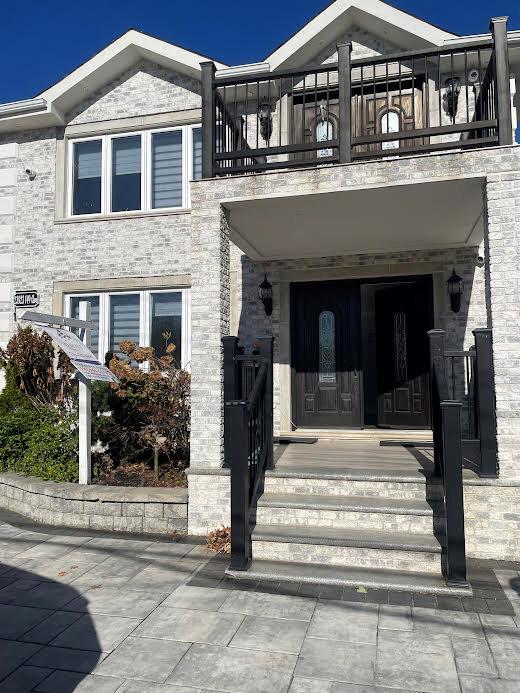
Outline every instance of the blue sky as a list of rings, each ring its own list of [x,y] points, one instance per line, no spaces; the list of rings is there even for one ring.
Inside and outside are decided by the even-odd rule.
[[[230,64],[252,62],[262,59],[299,27],[327,5],[327,0],[263,0],[253,3],[236,2],[232,0],[193,0],[187,3],[169,0],[90,0],[81,3],[59,0],[27,0],[16,2],[4,0],[0,30],[0,63],[2,67],[0,82],[0,103],[32,97],[76,67],[129,28],[133,27],[167,40],[201,52]],[[516,0],[500,0],[493,2],[458,0],[398,0],[392,4],[456,33],[464,34],[481,33],[487,30],[491,15],[510,15],[509,28],[520,29],[520,2]]]

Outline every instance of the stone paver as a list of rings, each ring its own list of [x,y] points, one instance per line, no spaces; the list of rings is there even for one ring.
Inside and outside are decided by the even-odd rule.
[[[226,558],[209,556],[203,546],[192,541],[172,542],[90,532],[41,528],[0,512],[0,691],[55,693],[70,691],[105,693],[363,693],[516,693],[520,690],[520,598],[516,589],[519,566],[474,560],[475,594],[473,599],[346,588],[309,584],[237,582],[225,577]]]

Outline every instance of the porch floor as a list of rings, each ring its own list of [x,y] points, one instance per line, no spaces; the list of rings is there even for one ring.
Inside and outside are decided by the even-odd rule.
[[[432,475],[434,467],[433,462],[433,446],[423,434],[422,439],[408,442],[410,438],[400,446],[395,437],[386,438],[382,435],[371,440],[320,438],[315,442],[301,442],[280,443],[275,445],[274,460],[275,468],[267,474],[276,475],[299,474],[304,473],[314,476],[355,478],[359,476],[376,478],[382,480],[397,478],[423,479]],[[472,470],[464,469],[464,479],[478,478]]]

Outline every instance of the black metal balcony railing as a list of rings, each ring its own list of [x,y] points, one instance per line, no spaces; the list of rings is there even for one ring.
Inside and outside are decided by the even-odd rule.
[[[338,61],[296,70],[250,74],[240,77],[216,76],[214,63],[202,63],[203,107],[203,176],[207,177],[375,158],[512,143],[507,27],[505,19],[492,20],[492,40],[475,41],[457,46],[352,60],[350,43],[338,45]]]

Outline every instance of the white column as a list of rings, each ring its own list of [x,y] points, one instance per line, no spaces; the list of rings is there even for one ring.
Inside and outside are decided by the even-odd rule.
[[[79,484],[91,484],[91,385],[90,381],[78,372],[79,388]],[[90,301],[80,301],[79,306],[79,319],[85,321],[90,321],[91,315]],[[88,327],[87,329],[82,330],[82,339],[86,346],[90,349],[91,337],[91,331]]]

